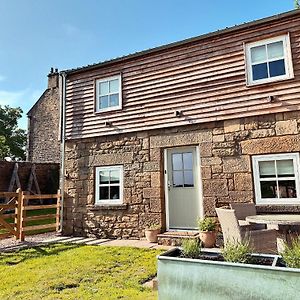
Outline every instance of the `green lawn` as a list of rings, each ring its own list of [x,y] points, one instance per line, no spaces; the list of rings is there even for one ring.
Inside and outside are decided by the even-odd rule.
[[[122,247],[84,246],[65,244],[55,244],[53,245],[32,248],[12,253],[4,253],[0,254],[0,280],[1,284],[0,293],[0,299],[28,299],[32,300],[39,299],[102,299],[106,300],[113,299],[157,299],[157,294],[149,289],[142,286],[141,283],[147,279],[153,277],[156,273],[156,257],[162,250],[156,250]]]

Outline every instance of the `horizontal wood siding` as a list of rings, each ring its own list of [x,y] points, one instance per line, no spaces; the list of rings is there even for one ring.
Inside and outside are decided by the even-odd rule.
[[[296,110],[300,110],[300,17],[298,15],[278,21],[273,21],[267,24],[254,26],[249,28],[197,41],[152,53],[92,70],[84,70],[78,73],[68,75],[67,79],[66,110],[66,139],[73,139],[106,135],[199,123]],[[290,32],[295,78],[279,82],[247,87],[244,54],[244,43],[281,35]],[[96,79],[112,76],[122,73],[122,88],[123,106],[122,110],[102,113],[94,113],[94,84]],[[181,117],[175,117],[175,110],[183,111]],[[268,96],[275,96],[276,101],[270,102]],[[106,121],[112,122],[112,127],[105,126]]]

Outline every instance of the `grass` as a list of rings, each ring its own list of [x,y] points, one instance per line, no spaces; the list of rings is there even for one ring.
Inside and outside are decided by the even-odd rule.
[[[162,251],[158,250],[121,247],[89,246],[65,244],[54,244],[47,246],[32,248],[13,253],[1,253],[0,258],[0,299],[29,299],[33,300],[38,299],[103,299],[107,300],[114,299],[156,299],[156,293],[142,286],[142,283],[156,274],[156,256]]]

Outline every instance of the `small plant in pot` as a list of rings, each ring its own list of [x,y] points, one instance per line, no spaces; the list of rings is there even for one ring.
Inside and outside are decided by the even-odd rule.
[[[156,243],[157,241],[157,236],[160,232],[161,228],[161,226],[157,224],[153,224],[145,228],[145,234],[147,241],[151,242],[152,243]]]
[[[217,231],[216,232],[217,225],[214,219],[209,217],[206,217],[202,219],[198,218],[199,235],[204,247],[209,248],[211,248],[215,246],[216,241]]]

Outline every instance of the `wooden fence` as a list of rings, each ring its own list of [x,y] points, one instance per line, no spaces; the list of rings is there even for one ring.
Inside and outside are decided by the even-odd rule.
[[[19,188],[15,193],[5,192],[0,192],[0,198],[5,198],[7,203],[5,204],[0,204],[0,239],[6,238],[10,236],[15,236],[15,238],[23,241],[26,234],[30,233],[32,234],[51,229],[58,231],[60,227],[60,219],[61,195],[59,191],[55,194],[50,194],[30,195],[26,194]],[[53,203],[47,204],[39,204],[46,200],[50,200],[56,202],[54,205]],[[38,204],[34,204],[33,201],[38,201]]]

